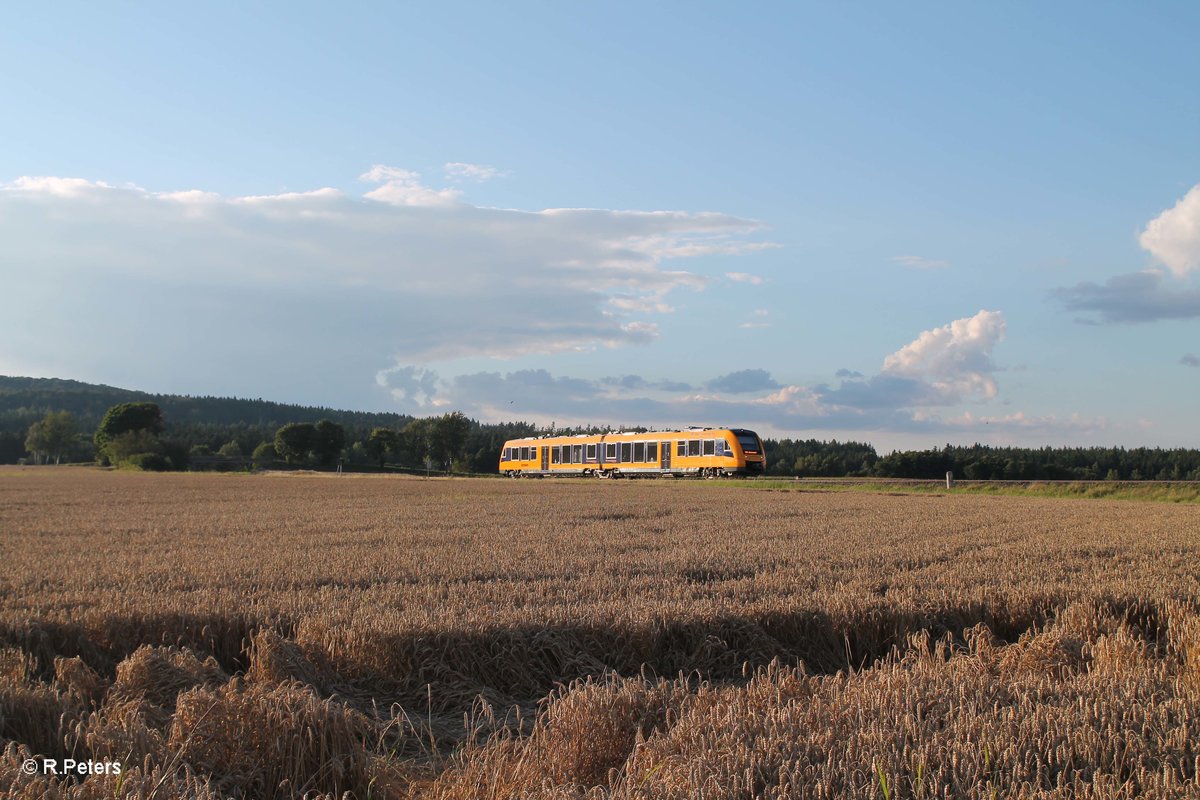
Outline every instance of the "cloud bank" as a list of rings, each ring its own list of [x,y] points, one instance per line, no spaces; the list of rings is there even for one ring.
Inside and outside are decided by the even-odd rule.
[[[1141,272],[1116,276],[1101,284],[1082,282],[1072,287],[1065,287],[1052,290],[1052,295],[1068,310],[1094,314],[1096,317],[1083,317],[1077,320],[1086,324],[1105,323],[1140,323],[1171,319],[1190,319],[1200,317],[1200,289],[1173,289],[1167,285],[1164,274],[1156,269]]]
[[[953,410],[964,403],[987,404],[998,395],[992,351],[1003,340],[1007,326],[1000,311],[984,311],[929,330],[883,359],[881,370],[870,378],[849,370],[838,370],[839,386],[784,385],[765,369],[750,368],[707,379],[699,388],[690,383],[647,379],[635,374],[592,379],[555,375],[546,370],[486,371],[445,377],[416,366],[401,366],[380,373],[379,380],[409,412],[420,413],[455,407],[484,420],[524,419],[549,425],[642,424],[662,427],[732,423],[757,426],[786,435],[831,431],[890,432],[1052,436],[1102,430],[1105,420],[1012,412],[999,415]]]
[[[377,164],[360,177],[372,186],[358,197],[330,188],[271,195],[227,197],[201,190],[160,192],[75,178],[23,177],[0,187],[0,274],[15,312],[0,320],[0,371],[35,364],[73,376],[100,375],[142,386],[162,386],[164,374],[193,377],[185,386],[229,386],[227,372],[276,377],[253,385],[291,393],[306,380],[310,398],[329,383],[370,385],[377,370],[398,363],[428,363],[464,357],[496,357],[644,343],[657,337],[655,316],[672,312],[666,296],[680,289],[703,289],[711,278],[667,264],[711,252],[737,254],[757,249],[762,223],[718,213],[561,208],[530,211],[477,207],[455,189],[430,187],[415,172]],[[486,169],[452,164],[462,176],[487,177]]]

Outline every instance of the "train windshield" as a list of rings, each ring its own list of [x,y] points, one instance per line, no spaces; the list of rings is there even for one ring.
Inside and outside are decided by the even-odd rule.
[[[761,444],[756,434],[752,431],[741,430],[734,432],[744,452],[745,451],[762,452]]]

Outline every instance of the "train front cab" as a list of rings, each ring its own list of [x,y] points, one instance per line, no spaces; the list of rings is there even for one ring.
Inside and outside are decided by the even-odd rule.
[[[676,474],[696,474],[707,477],[762,474],[765,463],[760,438],[752,431],[741,429],[707,429],[675,434],[671,443],[672,455],[669,471]]]
[[[761,439],[754,431],[743,429],[731,429],[729,432],[737,442],[737,447],[741,454],[740,463],[742,474],[751,475],[761,475],[765,472],[766,464],[765,453]]]

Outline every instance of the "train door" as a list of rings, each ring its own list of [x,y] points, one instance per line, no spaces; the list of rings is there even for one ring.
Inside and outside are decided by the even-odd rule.
[[[671,441],[660,441],[661,469],[668,470],[671,466]]]
[[[548,471],[549,467],[549,452],[550,448],[547,446],[543,446],[540,448],[541,452],[541,470]]]

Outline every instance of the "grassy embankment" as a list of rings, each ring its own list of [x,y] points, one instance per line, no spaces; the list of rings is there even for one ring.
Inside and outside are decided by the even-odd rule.
[[[1178,503],[1200,503],[1200,482],[1182,481],[1165,482],[1151,481],[956,481],[952,489],[947,489],[944,481],[931,480],[841,479],[832,478],[778,479],[759,479],[734,481],[729,484],[753,489],[807,492],[857,492],[903,494],[1012,496],[1048,498],[1101,499]]]

